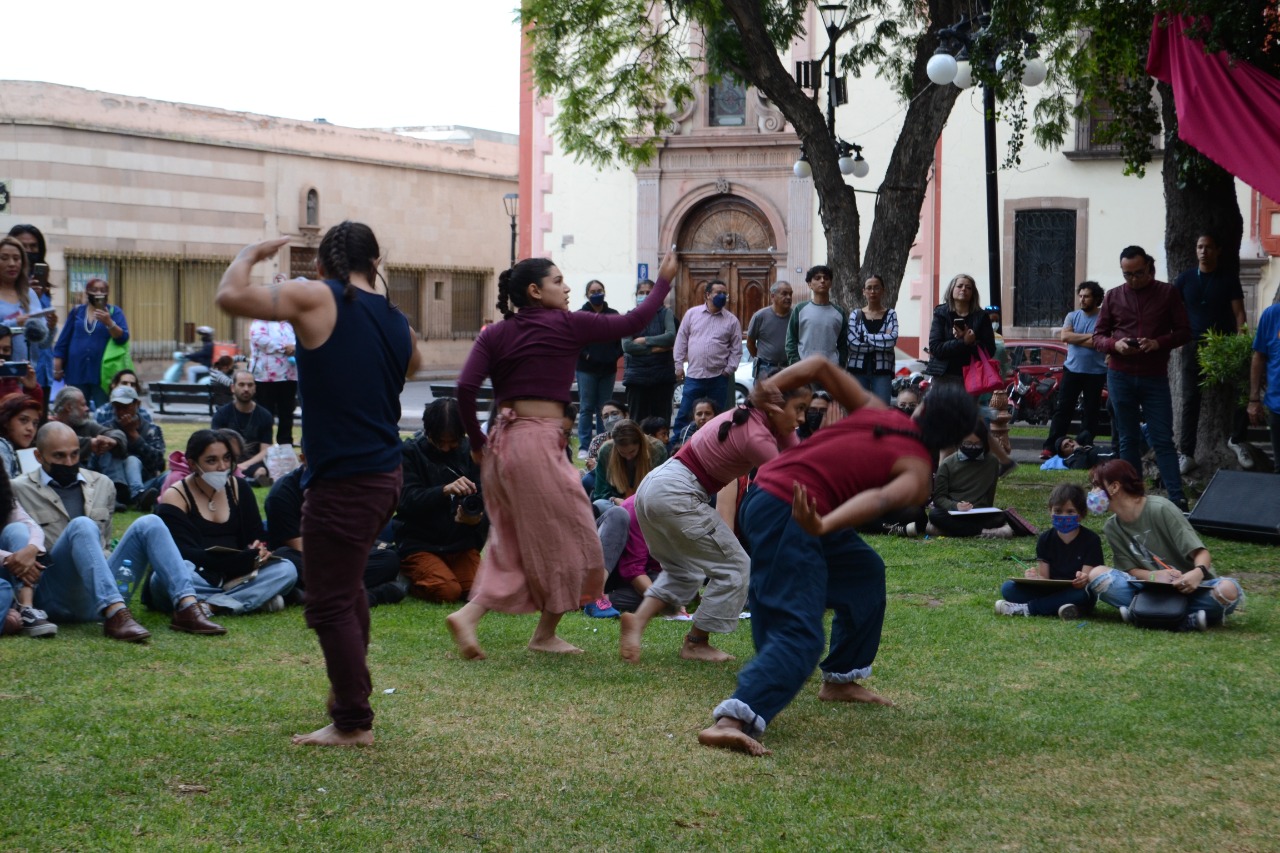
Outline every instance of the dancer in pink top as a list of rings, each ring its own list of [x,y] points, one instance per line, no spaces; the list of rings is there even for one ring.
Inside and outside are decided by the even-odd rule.
[[[696,432],[677,454],[643,480],[636,494],[636,513],[650,550],[664,568],[635,614],[623,614],[619,654],[630,663],[639,661],[643,633],[649,621],[665,609],[685,606],[702,589],[702,597],[679,655],[691,660],[724,661],[733,657],[709,645],[709,634],[734,632],[748,592],[749,559],[730,528],[711,505],[711,496],[797,442],[795,431],[804,418],[812,393],[809,383],[818,382],[849,410],[861,407],[869,399],[866,391],[849,374],[819,355],[782,370],[758,387],[782,391],[785,401],[780,409],[774,407],[768,413],[749,404],[717,416]]]

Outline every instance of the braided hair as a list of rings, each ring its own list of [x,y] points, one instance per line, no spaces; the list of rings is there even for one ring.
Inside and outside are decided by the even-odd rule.
[[[440,397],[425,405],[422,421],[422,432],[434,445],[437,440],[448,438],[459,440],[466,435],[457,400],[451,397]]]
[[[527,288],[530,284],[540,285],[543,278],[548,275],[554,264],[549,259],[539,258],[528,258],[520,261],[511,268],[502,272],[498,279],[498,298],[496,306],[505,319],[513,317],[516,309],[526,307],[529,302]]]
[[[350,281],[351,273],[360,273],[372,284],[379,276],[376,265],[381,253],[377,240],[369,226],[359,222],[345,220],[327,231],[318,248],[318,258],[323,275],[334,278],[343,283],[345,301],[354,301],[357,289]]]

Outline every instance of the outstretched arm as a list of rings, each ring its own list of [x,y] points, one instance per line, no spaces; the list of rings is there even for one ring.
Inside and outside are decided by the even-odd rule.
[[[221,278],[215,297],[217,306],[233,315],[268,320],[288,320],[296,325],[304,312],[320,306],[327,292],[323,285],[315,282],[290,281],[262,286],[253,286],[250,281],[250,270],[258,263],[275,255],[279,249],[288,243],[290,238],[279,238],[250,245],[243,248]]]
[[[771,404],[777,406],[781,404],[781,393],[798,387],[816,382],[831,394],[832,398],[850,411],[865,407],[884,408],[885,404],[865,390],[854,377],[821,355],[815,355],[798,362],[756,383],[751,396],[753,406],[767,410]]]

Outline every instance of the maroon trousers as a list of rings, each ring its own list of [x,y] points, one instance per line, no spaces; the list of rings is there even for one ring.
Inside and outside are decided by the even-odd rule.
[[[402,482],[402,470],[312,482],[306,490],[300,526],[305,556],[304,574],[306,590],[305,621],[318,635],[331,685],[329,712],[335,726],[342,731],[370,730],[374,714],[369,702],[372,687],[366,656],[370,633],[369,611],[363,580],[366,558],[378,533],[384,528],[396,509]]]

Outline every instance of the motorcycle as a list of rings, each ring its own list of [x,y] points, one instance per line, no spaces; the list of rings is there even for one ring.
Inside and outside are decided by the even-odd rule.
[[[173,362],[166,370],[161,381],[165,383],[185,383],[185,370],[191,363],[187,358],[187,353],[180,350],[173,352]],[[210,378],[208,369],[200,365],[197,372],[196,384],[209,384]]]
[[[1010,421],[1024,421],[1033,425],[1050,422],[1056,410],[1058,389],[1061,379],[1061,369],[1057,368],[1040,375],[1034,375],[1020,370],[1017,374],[1016,381],[1009,386],[1008,390]]]

